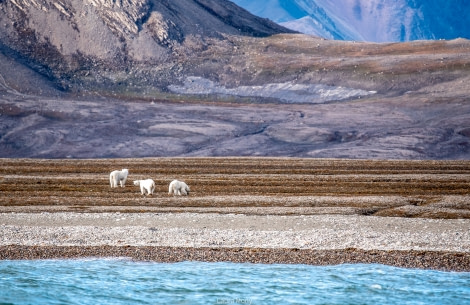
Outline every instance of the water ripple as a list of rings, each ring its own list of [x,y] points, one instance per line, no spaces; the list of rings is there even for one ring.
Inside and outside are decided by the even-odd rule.
[[[187,262],[170,264],[143,262],[135,262],[123,259],[84,259],[72,260],[0,261],[0,304],[380,304],[470,304],[470,273],[443,272],[427,270],[405,269],[381,265],[351,264],[332,266],[280,265]]]

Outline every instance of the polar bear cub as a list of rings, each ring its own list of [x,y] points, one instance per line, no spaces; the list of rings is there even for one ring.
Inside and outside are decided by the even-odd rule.
[[[151,179],[148,179],[144,180],[136,180],[133,182],[135,186],[140,186],[141,192],[142,195],[146,195],[146,192],[148,195],[152,195],[155,189],[155,182]]]
[[[110,184],[111,188],[119,187],[118,186],[118,182],[122,188],[123,186],[124,188],[127,179],[128,173],[128,169],[122,169],[121,171],[117,170],[114,171],[110,173]]]
[[[189,195],[190,189],[188,185],[184,182],[176,180],[174,180],[170,183],[169,188],[169,194],[178,195]]]

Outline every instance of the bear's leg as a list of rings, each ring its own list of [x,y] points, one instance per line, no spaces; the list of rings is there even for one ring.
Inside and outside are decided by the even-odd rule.
[[[113,188],[117,186],[116,180],[116,176],[113,174],[111,174],[110,177],[110,184],[111,188]]]

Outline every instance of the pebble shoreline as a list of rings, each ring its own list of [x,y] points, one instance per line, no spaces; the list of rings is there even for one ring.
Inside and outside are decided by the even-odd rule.
[[[353,248],[333,250],[295,249],[238,248],[202,248],[129,246],[32,246],[11,245],[7,246],[0,246],[0,260],[61,259],[70,259],[104,257],[126,258],[137,261],[149,261],[169,263],[188,261],[219,262],[281,264],[333,265],[351,263],[382,264],[406,268],[432,269],[444,271],[465,272],[470,272],[470,253],[443,252],[429,251],[398,251],[362,250]]]
[[[192,261],[220,261],[262,263],[288,263],[317,265],[351,263],[377,263],[410,268],[420,268],[453,271],[470,271],[470,219],[418,219],[348,215],[297,215],[293,216],[202,213],[61,213],[0,213],[0,259],[39,259],[93,257],[126,257],[137,260],[165,262]]]

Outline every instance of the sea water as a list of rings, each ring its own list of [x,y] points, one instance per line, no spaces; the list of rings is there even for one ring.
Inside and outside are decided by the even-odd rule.
[[[316,266],[279,264],[269,265],[263,264],[215,263],[193,262],[171,263],[137,262],[124,259],[80,259],[69,260],[0,261],[0,304],[215,304],[450,304],[470,304],[470,273],[444,272],[428,270],[405,269],[382,265],[368,264],[350,264],[330,266]]]

